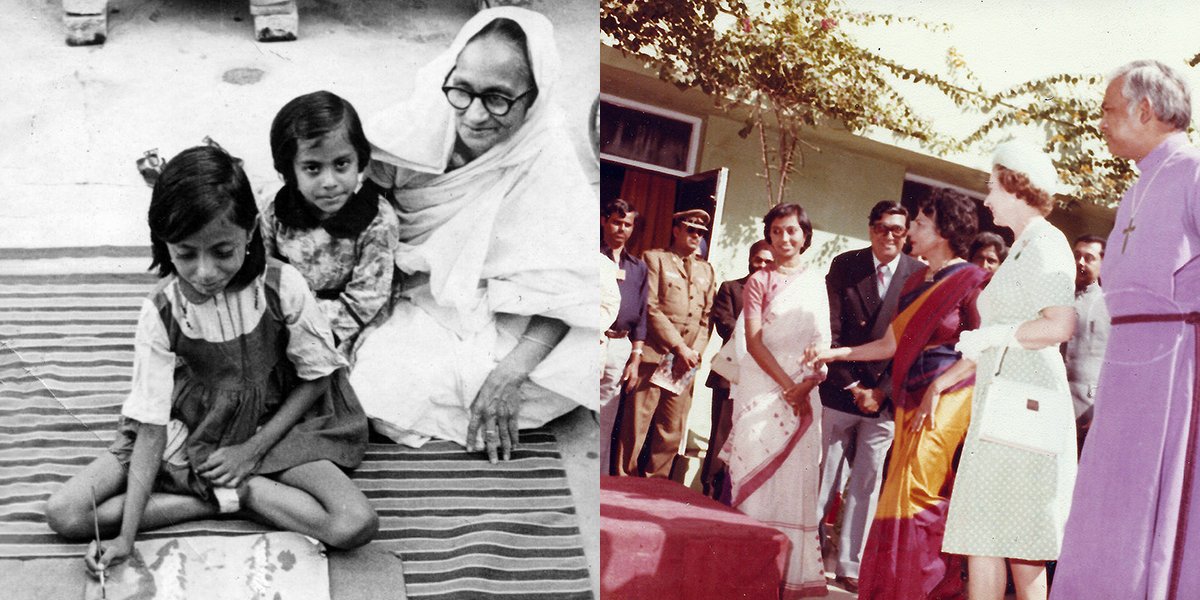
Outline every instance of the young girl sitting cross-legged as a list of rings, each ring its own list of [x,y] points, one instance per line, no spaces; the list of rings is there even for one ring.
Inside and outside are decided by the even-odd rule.
[[[348,548],[366,544],[378,529],[378,519],[367,499],[342,470],[359,465],[365,451],[367,420],[345,374],[345,361],[335,347],[330,330],[302,276],[291,267],[266,258],[257,223],[258,212],[248,179],[234,158],[213,146],[187,149],[168,162],[155,185],[149,209],[153,264],[163,278],[143,304],[136,332],[132,389],[123,406],[116,438],[109,448],[50,497],[46,510],[49,527],[67,538],[93,538],[92,492],[102,535],[111,539],[90,546],[84,562],[93,574],[130,555],[137,532],[229,512],[316,538],[333,547]]]

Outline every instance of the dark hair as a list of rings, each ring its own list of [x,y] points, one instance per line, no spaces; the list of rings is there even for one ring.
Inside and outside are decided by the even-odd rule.
[[[917,211],[929,217],[935,217],[935,227],[938,234],[949,243],[950,249],[956,257],[965,258],[978,227],[977,209],[974,201],[962,193],[946,188],[934,188],[931,194],[920,201]]]
[[[873,225],[883,218],[888,215],[902,215],[905,219],[905,224],[907,227],[910,216],[908,212],[900,202],[889,200],[882,200],[874,205],[870,212],[869,217],[868,224]]]
[[[760,251],[764,249],[769,250],[771,249],[771,244],[769,239],[760,239],[755,242],[750,246],[749,251],[750,255],[752,256]]]
[[[223,218],[229,218],[232,223],[252,233],[248,246],[249,253],[239,271],[230,282],[229,287],[235,290],[242,288],[264,272],[266,262],[265,249],[260,230],[257,226],[258,212],[252,188],[238,161],[222,150],[211,146],[198,146],[183,151],[166,163],[154,186],[148,213],[148,222],[151,233],[152,257],[151,269],[157,268],[159,276],[164,277],[177,273],[166,244],[178,242],[198,232],[211,222]]]
[[[491,21],[467,41],[468,46],[473,41],[489,36],[495,35],[512,43],[518,47],[525,59],[530,79],[533,85],[532,91],[529,93],[527,107],[532,107],[538,95],[538,84],[533,72],[533,64],[529,51],[526,33],[517,22],[506,18],[498,18]]]
[[[622,218],[630,214],[637,215],[637,211],[632,208],[627,202],[622,199],[618,198],[609,201],[604,204],[602,208],[601,215],[605,220],[615,214]]]
[[[294,162],[301,141],[314,140],[344,128],[357,156],[359,173],[365,170],[370,158],[370,144],[364,133],[358,114],[349,102],[328,91],[318,91],[294,98],[281,108],[272,122],[270,133],[270,143],[275,170],[282,175],[287,185],[296,187]]]
[[[1099,244],[1101,249],[1100,252],[1102,258],[1106,250],[1107,241],[1104,237],[1094,234],[1085,234],[1076,238],[1073,243],[1073,246],[1082,243],[1095,243]]]
[[[1003,238],[999,235],[993,232],[984,231],[977,234],[971,244],[968,254],[968,260],[973,261],[977,254],[981,251],[989,247],[994,248],[999,261],[1003,262],[1006,258],[1009,249]]]
[[[803,207],[797,204],[791,203],[777,205],[770,209],[764,217],[764,238],[770,241],[770,229],[772,224],[775,220],[789,216],[795,216],[805,236],[805,241],[799,252],[801,255],[811,246],[812,238],[812,225]]]
[[[1053,196],[1048,192],[1033,185],[1025,174],[998,164],[994,166],[998,182],[1004,190],[1012,194],[1040,212],[1044,216],[1049,215],[1053,208]]]

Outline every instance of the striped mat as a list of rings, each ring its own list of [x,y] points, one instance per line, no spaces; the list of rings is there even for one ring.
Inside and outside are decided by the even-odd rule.
[[[7,269],[0,273],[0,558],[81,557],[85,545],[66,542],[48,530],[42,511],[48,494],[103,450],[111,440],[121,403],[128,390],[132,363],[132,337],[140,304],[154,280],[141,273],[89,273],[26,275]],[[401,557],[408,597],[421,599],[480,598],[593,598],[575,511],[555,438],[547,431],[522,432],[521,447],[510,462],[494,466],[449,442],[431,442],[421,449],[372,443],[363,464],[352,476],[378,510],[382,525],[374,544]],[[144,534],[144,538],[207,535],[239,535],[263,531],[260,526],[241,520],[213,520],[184,524]]]

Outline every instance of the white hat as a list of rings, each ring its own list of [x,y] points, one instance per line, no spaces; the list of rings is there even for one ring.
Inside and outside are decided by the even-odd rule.
[[[1064,187],[1060,183],[1057,172],[1049,156],[1039,148],[1029,143],[1017,140],[1008,140],[998,145],[994,150],[992,162],[993,166],[1001,165],[1011,170],[1024,174],[1029,180],[1032,185],[1052,195],[1064,192]]]

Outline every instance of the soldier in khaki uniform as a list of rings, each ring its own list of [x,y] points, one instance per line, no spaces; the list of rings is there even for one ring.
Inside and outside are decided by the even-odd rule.
[[[643,475],[649,477],[668,477],[682,437],[685,420],[691,404],[691,384],[678,396],[648,382],[663,356],[674,353],[676,374],[699,364],[701,351],[708,342],[709,318],[716,287],[715,274],[711,264],[695,255],[711,219],[704,210],[694,209],[673,214],[671,249],[647,251],[643,257],[648,269],[648,330],[636,390],[625,401],[614,461],[618,475]],[[643,468],[639,468],[638,460],[644,445],[648,445],[649,457]]]

